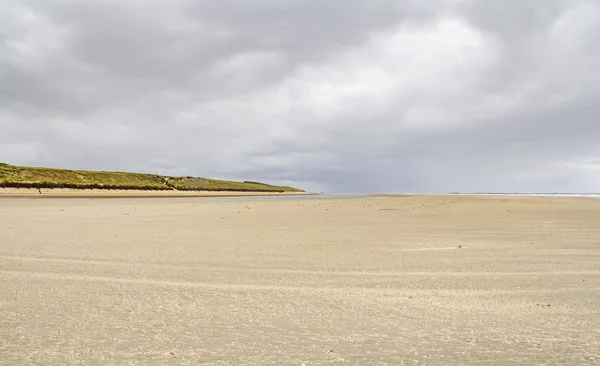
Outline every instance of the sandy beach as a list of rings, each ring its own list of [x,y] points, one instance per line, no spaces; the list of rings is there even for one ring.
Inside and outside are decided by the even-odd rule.
[[[243,196],[267,196],[290,195],[304,195],[312,193],[300,192],[251,192],[229,191],[189,191],[167,190],[133,190],[80,189],[58,188],[47,189],[23,188],[4,188],[0,187],[0,197],[32,197],[65,198],[76,197],[89,198],[93,197],[102,198],[108,198],[117,197],[121,198],[144,197],[220,197]]]
[[[600,199],[552,197],[407,196],[350,199],[226,200],[177,199],[60,199],[0,198],[0,365],[162,365],[167,364],[278,365],[521,364],[600,364]]]

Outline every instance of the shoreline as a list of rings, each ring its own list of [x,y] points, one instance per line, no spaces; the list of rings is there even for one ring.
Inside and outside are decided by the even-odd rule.
[[[302,192],[252,192],[230,191],[196,191],[158,190],[154,191],[150,190],[121,190],[87,189],[55,188],[43,188],[39,189],[33,188],[0,188],[0,198],[17,198],[21,197],[26,198],[137,198],[158,197],[156,198],[169,197],[224,197],[247,196],[278,196],[301,195],[311,195],[314,193]]]
[[[535,193],[459,193],[461,194],[453,193],[432,193],[416,194],[409,193],[405,194],[379,194],[371,195],[372,197],[391,198],[413,197],[420,196],[458,197],[470,197],[477,198],[475,197],[498,198],[596,198],[594,199],[600,198],[600,194],[590,193],[592,194],[587,193],[577,194],[573,193],[557,194]]]
[[[194,191],[160,190],[100,189],[47,188],[16,188],[0,187],[0,198],[168,198],[197,197],[225,197],[282,196],[318,196],[323,194],[310,192],[257,192],[251,191],[247,192],[241,191]],[[341,195],[337,197],[333,195],[324,195],[330,198],[397,198],[441,196],[453,197],[508,198],[590,198],[596,199],[600,198],[600,194],[538,194],[526,193],[522,194],[508,193],[488,193],[484,194],[470,193],[422,194],[406,193],[404,194],[393,194]]]

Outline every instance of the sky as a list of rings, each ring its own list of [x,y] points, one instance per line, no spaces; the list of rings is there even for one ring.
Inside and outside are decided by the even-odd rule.
[[[600,192],[600,1],[596,0],[135,0],[2,0],[0,15],[0,161],[17,165],[125,171],[259,181],[291,185],[311,191],[347,193],[540,192]]]

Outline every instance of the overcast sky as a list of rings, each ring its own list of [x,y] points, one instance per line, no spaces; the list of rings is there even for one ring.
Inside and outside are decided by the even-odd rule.
[[[312,191],[345,192],[445,192],[453,191],[600,192],[600,0],[184,0],[0,0],[0,160],[12,164],[87,169],[119,170],[285,183]]]

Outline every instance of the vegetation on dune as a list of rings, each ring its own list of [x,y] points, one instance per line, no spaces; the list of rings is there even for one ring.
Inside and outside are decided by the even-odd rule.
[[[0,187],[27,188],[53,188],[96,189],[121,189],[154,190],[205,191],[237,191],[260,192],[303,192],[290,187],[276,186],[255,182],[239,182],[193,177],[173,177],[150,174],[72,170],[15,166],[0,162]]]
[[[187,191],[190,190],[213,191],[242,191],[265,192],[300,192],[302,191],[289,187],[268,185],[268,184],[252,182],[240,182],[194,177],[167,177],[167,184],[177,190]]]
[[[251,181],[245,181],[242,183],[247,184],[253,184],[255,185],[264,187],[265,186],[270,187],[270,185],[264,183]],[[282,188],[289,191],[296,191],[297,189],[287,186],[281,186],[277,188]]]

